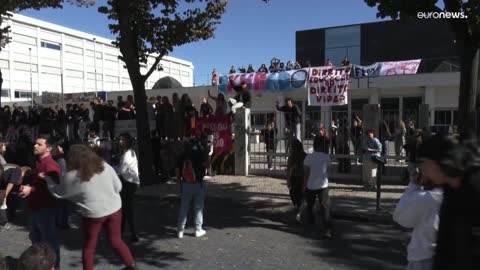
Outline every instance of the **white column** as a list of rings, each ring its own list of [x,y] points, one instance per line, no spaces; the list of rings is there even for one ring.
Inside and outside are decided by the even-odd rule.
[[[433,126],[434,124],[434,112],[433,112],[436,107],[435,92],[435,88],[432,86],[429,86],[425,87],[425,101],[424,103],[429,105],[430,113],[429,122],[430,126]]]
[[[87,77],[87,63],[86,63],[88,58],[87,57],[86,40],[84,39],[82,40],[83,44],[83,80],[83,84],[82,86],[83,92],[86,92],[86,85],[88,80]]]
[[[14,67],[13,55],[12,51],[13,49],[10,42],[10,44],[7,44],[7,46],[9,46],[8,54],[9,66],[9,74],[10,86],[9,101],[12,102],[14,97],[15,84]],[[10,30],[12,26],[12,20],[8,20],[8,25],[10,26]]]
[[[372,93],[369,98],[369,104],[380,104],[380,98],[379,89],[377,88],[373,89],[371,90],[373,90]]]
[[[98,90],[100,91],[105,91],[105,84],[106,86],[105,77],[106,79],[105,72],[105,53],[104,55],[105,50],[105,46],[106,45],[102,44],[101,49],[102,49],[101,53],[102,61],[102,70],[101,68],[102,76],[102,80],[101,89]]]
[[[235,175],[240,175],[247,176],[249,172],[249,141],[250,119],[250,109],[246,108],[239,108],[236,112],[235,117],[235,121],[234,125],[235,129],[235,146],[234,144],[235,152]]]
[[[399,98],[399,117],[398,121],[402,120],[403,118],[403,98],[401,95]]]

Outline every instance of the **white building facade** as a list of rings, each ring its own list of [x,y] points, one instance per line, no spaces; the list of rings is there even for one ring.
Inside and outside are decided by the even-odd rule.
[[[3,102],[18,102],[30,100],[32,91],[34,96],[42,95],[43,92],[62,93],[71,93],[132,90],[132,87],[128,73],[124,67],[124,63],[118,58],[120,51],[113,45],[111,40],[18,14],[14,14],[11,18],[4,20],[4,25],[10,25],[10,42],[0,53],[0,67],[2,71],[4,80],[1,93]],[[160,63],[159,68],[150,76],[145,85],[146,89],[151,89],[157,80],[166,76],[174,78],[184,86],[188,87],[193,85],[193,63],[173,57],[167,56]],[[150,56],[146,65],[142,64],[141,71],[144,75],[155,61],[154,56]]]

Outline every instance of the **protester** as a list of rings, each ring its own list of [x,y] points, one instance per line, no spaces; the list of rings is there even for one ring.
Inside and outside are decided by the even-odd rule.
[[[118,165],[116,169],[122,184],[122,190],[120,193],[122,204],[122,210],[123,214],[122,219],[122,233],[128,224],[131,234],[132,242],[138,242],[139,238],[136,232],[134,208],[134,199],[135,193],[140,184],[140,181],[138,167],[138,161],[137,156],[133,148],[133,138],[127,133],[120,134],[119,140],[120,150],[122,154]]]
[[[61,173],[59,165],[52,158],[51,153],[54,142],[52,138],[48,135],[41,135],[36,141],[34,148],[34,153],[38,159],[36,167],[33,173],[33,181],[31,186],[22,185],[20,189],[20,196],[27,197],[27,206],[30,222],[29,226],[30,232],[30,239],[33,244],[41,242],[46,242],[55,250],[56,258],[55,268],[58,268],[60,261],[60,249],[56,222],[58,210],[58,204],[56,199],[50,194],[44,181],[38,175],[47,175],[52,179],[54,183],[58,183],[58,180]],[[84,160],[83,162],[89,164]]]
[[[300,110],[296,104],[294,104],[292,99],[291,98],[287,98],[285,99],[285,103],[286,104],[281,107],[280,108],[279,103],[277,100],[276,105],[276,109],[279,111],[284,112],[285,118],[286,128],[288,133],[291,138],[295,138],[301,141],[302,140],[301,133],[301,114]]]
[[[7,147],[7,143],[2,141],[0,141],[0,165],[5,165],[7,163],[4,157]]]
[[[218,75],[216,69],[213,69],[212,74],[212,86],[217,86],[218,84]]]
[[[342,66],[349,66],[350,65],[350,61],[349,61],[347,56],[345,56],[345,57],[342,62],[341,61]]]
[[[215,116],[225,116],[227,113],[227,109],[228,105],[225,98],[224,94],[220,92],[218,93],[217,97],[213,97],[210,93],[210,90],[208,90],[208,94],[209,98],[213,99],[216,103],[215,114]]]
[[[206,184],[204,180],[205,173],[208,162],[208,152],[209,150],[201,141],[193,140],[187,143],[182,158],[178,159],[176,169],[177,181],[181,186],[181,202],[178,220],[177,234],[178,238],[183,238],[185,227],[187,220],[187,216],[191,203],[193,202],[195,233],[195,237],[201,237],[207,232],[202,228],[203,222],[203,211],[205,198]]]
[[[246,73],[254,73],[255,72],[255,68],[254,70],[252,63],[251,65],[250,63],[247,69]]]
[[[234,98],[229,99],[230,104],[232,113],[235,114],[237,109],[244,107],[246,108],[250,108],[251,106],[251,97],[250,92],[249,92],[247,83],[244,81],[242,81],[239,88],[237,86],[235,90],[237,91],[237,92]]]
[[[264,140],[265,144],[266,152],[268,153],[267,158],[267,162],[268,168],[269,170],[273,170],[273,153],[274,155],[276,146],[275,139],[278,131],[275,125],[273,120],[268,120],[265,128],[263,131]]]
[[[198,113],[195,108],[188,94],[183,94],[181,98],[182,106],[183,104],[184,117],[183,119],[184,133],[182,137],[188,137],[192,136],[192,131],[194,127],[194,123],[195,119],[198,115]]]
[[[403,194],[398,203],[393,214],[393,218],[395,222],[404,227],[413,229],[411,239],[407,249],[408,253],[407,258],[408,262],[407,270],[432,270],[432,261],[436,244],[436,240],[438,231],[439,216],[438,215],[443,196],[442,189],[434,184],[430,179],[423,178],[418,172],[411,176],[409,186]]]
[[[5,210],[7,215],[7,220],[5,224],[3,224],[3,228],[7,229],[11,226],[9,225],[14,219],[16,214],[16,210],[19,203],[19,199],[18,194],[20,187],[22,183],[22,170],[19,166],[12,164],[7,164],[3,165],[0,165],[0,191],[4,190],[0,194],[0,209]]]
[[[436,185],[443,187],[444,193],[439,215],[440,221],[438,230],[437,243],[433,260],[433,270],[462,269],[480,269],[480,214],[480,159],[480,151],[476,139],[464,138],[462,144],[453,138],[442,135],[436,135],[422,142],[419,151],[419,156],[422,161],[420,167],[423,178],[431,180]]]
[[[268,70],[265,64],[262,64],[260,68],[259,67],[258,72],[261,72],[268,73]]]
[[[95,249],[100,231],[105,227],[111,246],[115,252],[119,255],[126,266],[132,268],[136,265],[129,249],[122,240],[121,235],[121,223],[122,217],[120,192],[122,188],[121,182],[113,168],[105,162],[91,150],[87,146],[81,145],[72,145],[67,158],[67,167],[68,171],[57,185],[50,176],[44,173],[38,175],[48,184],[48,188],[55,197],[69,200],[76,204],[80,213],[83,217],[84,238],[83,251],[83,269],[88,270],[93,269]]]
[[[366,189],[375,189],[377,176],[377,172],[378,164],[373,160],[380,158],[382,150],[382,145],[379,140],[375,136],[374,129],[369,129],[367,132],[367,137],[366,142],[364,148],[364,157],[362,169],[363,175],[363,182]]]
[[[328,184],[328,169],[331,164],[331,160],[328,154],[328,145],[322,137],[315,137],[313,144],[314,152],[306,157],[304,161],[304,184],[303,189],[305,193],[304,195],[306,200],[309,220],[310,224],[314,222],[314,215],[313,211],[316,198],[318,198],[320,204],[322,224],[324,229],[323,234],[324,238],[332,238],[332,229],[330,215],[330,204]]]
[[[213,108],[212,107],[208,102],[207,98],[205,97],[202,98],[202,103],[200,107],[200,117],[207,117],[212,116],[213,112]]]
[[[354,115],[351,130],[352,142],[354,149],[354,154],[360,156],[362,155],[361,150],[362,146],[363,132],[363,123],[361,119],[356,115]],[[357,158],[356,162],[358,166],[358,164],[360,160],[358,159]]]
[[[45,243],[38,243],[33,245],[23,252],[18,260],[16,268],[18,270],[47,270],[60,269],[55,266],[55,262],[58,261],[58,257],[49,245]]]
[[[292,143],[292,150],[288,158],[287,165],[287,186],[289,190],[289,194],[294,207],[299,210],[302,204],[303,199],[304,185],[304,161],[307,155],[303,148],[303,144],[297,139],[294,139]],[[299,220],[300,212],[297,216],[297,220]]]
[[[399,160],[398,157],[401,156],[403,147],[406,143],[406,139],[405,138],[406,134],[406,130],[405,123],[401,120],[400,120],[395,130],[394,138],[395,148],[395,155],[397,156],[397,160]]]
[[[232,65],[229,71],[229,74],[233,74],[236,73],[236,70],[234,66]]]

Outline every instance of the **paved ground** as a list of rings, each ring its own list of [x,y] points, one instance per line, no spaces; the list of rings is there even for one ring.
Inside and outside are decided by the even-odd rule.
[[[336,237],[331,240],[321,240],[316,228],[300,225],[296,223],[283,182],[277,179],[252,177],[248,178],[228,177],[216,177],[215,181],[209,184],[205,215],[206,236],[199,239],[192,237],[193,231],[188,231],[183,239],[175,239],[175,226],[178,210],[178,199],[175,185],[162,185],[145,187],[140,190],[137,202],[138,216],[138,225],[142,239],[139,243],[129,244],[142,269],[291,269],[404,269],[405,261],[404,247],[405,233],[394,225],[335,220],[334,224]],[[81,232],[76,228],[62,232],[62,269],[81,269]],[[29,245],[26,231],[21,224],[8,231],[0,232],[0,251],[5,255],[16,256]],[[352,208],[360,197],[369,202],[371,194],[342,185],[332,189],[332,200],[340,202],[337,206],[350,204]],[[102,236],[97,249],[97,269],[118,269],[122,267],[117,258],[109,249],[106,239]],[[396,196],[398,192],[390,192]]]

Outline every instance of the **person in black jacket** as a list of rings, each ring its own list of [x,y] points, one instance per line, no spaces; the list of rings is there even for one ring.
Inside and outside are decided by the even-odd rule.
[[[229,99],[229,105],[231,106],[231,110],[233,114],[235,114],[237,109],[243,107],[247,108],[251,108],[251,96],[249,92],[247,83],[243,80],[240,85],[240,87],[234,87],[234,88],[237,92],[237,93],[234,98]]]
[[[268,73],[268,70],[265,64],[262,64],[260,68],[259,67],[258,72],[261,72]]]
[[[442,135],[436,135],[422,142],[419,151],[419,157],[423,161],[420,168],[423,177],[444,188],[444,198],[440,209],[438,234],[433,266],[433,270],[462,269],[469,270],[480,269],[480,153],[477,140],[465,139],[461,144],[452,138]]]
[[[292,99],[290,98],[286,98],[285,101],[285,105],[280,107],[278,101],[276,103],[276,109],[279,111],[284,112],[287,132],[288,131],[292,137],[296,137],[297,139],[301,141],[301,132],[300,130],[301,114],[300,110],[297,105],[294,104]]]

